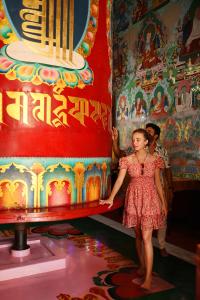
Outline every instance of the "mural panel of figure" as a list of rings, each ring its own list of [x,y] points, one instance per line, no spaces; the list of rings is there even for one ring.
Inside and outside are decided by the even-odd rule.
[[[121,95],[123,96],[120,96],[117,110],[117,120],[126,120],[128,119],[128,115],[129,113],[127,99],[125,95]]]
[[[193,63],[195,62],[198,54],[199,54],[200,50],[200,6],[199,1],[193,1],[188,12],[185,16],[183,22],[182,29],[183,39],[182,37],[183,44],[180,53],[180,60],[186,60],[191,57]]]
[[[200,89],[199,85],[200,63],[200,0],[175,0],[171,1],[167,0],[153,0],[149,1],[141,0],[127,0],[127,4],[130,8],[130,16],[132,23],[125,32],[118,33],[118,39],[126,41],[127,46],[124,52],[121,43],[117,43],[124,54],[123,63],[127,57],[126,72],[121,76],[117,77],[118,82],[113,82],[113,89],[118,99],[124,95],[128,95],[127,100],[127,108],[122,110],[129,114],[122,119],[122,113],[118,115],[116,121],[120,134],[120,145],[122,149],[128,148],[133,128],[143,127],[146,122],[154,122],[162,127],[163,137],[161,134],[161,140],[165,145],[173,162],[173,176],[182,178],[199,179],[199,148],[198,144],[200,117]],[[118,16],[116,16],[116,23],[118,23]],[[120,4],[120,0],[115,1]]]
[[[162,31],[162,27],[163,27],[160,21],[156,19],[153,15],[146,20],[144,20],[144,26],[138,38],[138,56],[141,63],[139,67],[141,69],[148,69],[153,67],[162,62],[162,56],[160,55],[158,50],[164,46],[164,34]]]
[[[135,97],[135,101],[132,105],[130,115],[131,113],[131,118],[135,121],[141,121],[145,119],[146,117],[147,109],[147,105],[144,99],[143,93],[140,91],[136,93]]]
[[[165,95],[164,90],[162,86],[159,86],[155,89],[154,96],[151,101],[150,106],[151,116],[154,117],[165,117],[168,115],[169,105],[169,101],[167,95]]]
[[[190,111],[192,108],[192,96],[190,87],[190,83],[188,81],[184,80],[179,85],[177,89],[177,93],[175,98],[175,102],[176,110],[177,112]]]

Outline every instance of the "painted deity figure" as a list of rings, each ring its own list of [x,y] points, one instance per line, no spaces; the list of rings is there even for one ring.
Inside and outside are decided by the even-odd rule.
[[[128,107],[127,103],[126,98],[123,94],[121,97],[120,95],[119,103],[117,111],[117,120],[127,120],[128,118]]]
[[[151,115],[154,117],[163,117],[167,116],[169,108],[169,102],[167,97],[164,93],[164,91],[162,87],[159,87],[155,92],[153,99],[151,101]]]
[[[157,35],[155,33],[155,29],[151,24],[148,29],[147,27],[146,32],[144,35],[144,40],[141,47],[141,59],[142,57],[141,69],[148,69],[156,65],[161,62],[161,61],[157,54],[157,48],[159,48],[159,39]]]
[[[132,118],[134,118],[136,120],[140,120],[145,118],[146,116],[146,104],[143,98],[143,96],[142,92],[138,92],[136,95],[135,100],[135,102],[132,107],[131,111],[132,115],[131,113]]]
[[[192,106],[192,96],[190,92],[184,84],[181,88],[180,92],[177,95],[175,99],[176,111],[179,112],[187,111],[191,110]]]

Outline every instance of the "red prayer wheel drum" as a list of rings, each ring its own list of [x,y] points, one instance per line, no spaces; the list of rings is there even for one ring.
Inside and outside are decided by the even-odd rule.
[[[0,209],[33,208],[51,207],[92,202],[104,197],[110,192],[110,167],[111,145],[110,131],[111,115],[111,63],[110,18],[112,1],[100,0],[83,1],[75,0],[66,1],[46,0],[31,1],[25,0],[16,0],[14,6],[12,0],[0,1],[0,136],[1,140],[0,155]]]

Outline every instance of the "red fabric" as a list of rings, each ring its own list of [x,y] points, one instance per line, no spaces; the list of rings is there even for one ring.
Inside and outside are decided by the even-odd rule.
[[[144,164],[144,173],[145,174],[141,175],[141,164],[137,160],[134,154],[120,159],[120,169],[127,169],[128,173],[130,177],[130,182],[127,189],[125,203],[124,213],[123,220],[123,224],[127,227],[137,227],[145,229],[157,229],[162,227],[165,225],[166,219],[162,213],[161,206],[161,201],[157,192],[154,180],[155,168],[161,168],[163,164],[160,157],[155,158],[154,156],[150,155],[147,158]]]

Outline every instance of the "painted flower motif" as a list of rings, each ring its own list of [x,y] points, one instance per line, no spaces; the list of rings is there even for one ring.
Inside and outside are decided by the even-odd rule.
[[[68,85],[72,86],[73,87],[77,85],[78,84],[78,80],[76,74],[72,72],[65,72],[64,74],[64,78]]]
[[[51,85],[56,84],[62,77],[65,86],[75,88],[73,87],[84,88],[86,84],[91,84],[93,80],[93,73],[91,70],[87,70],[81,74],[80,74],[78,69],[67,69],[63,66],[64,67],[51,68],[41,63],[37,63],[31,62],[34,64],[33,69],[30,65],[30,61],[25,66],[25,62],[21,62],[18,60],[14,59],[10,62],[5,50],[1,52],[2,57],[2,61],[0,63],[0,73],[5,73],[5,75],[9,80],[13,80],[17,79],[21,81],[29,81],[33,84],[37,86],[43,83]],[[94,44],[98,25],[99,9],[99,0],[91,0],[88,8],[89,18],[89,22],[87,22],[87,28],[85,28],[84,33],[81,37],[79,44],[80,46],[75,50],[84,58],[90,55],[92,48]],[[0,40],[2,40],[5,45],[11,44],[13,42],[18,40],[15,33],[10,25],[10,20],[8,20],[6,16],[5,10],[1,6],[0,15],[0,19],[1,23],[0,30]],[[84,68],[89,68],[86,59]],[[19,23],[15,29],[17,30]]]
[[[90,31],[87,33],[87,37],[90,42],[93,42],[94,38],[94,34]]]
[[[29,65],[25,66],[21,66],[18,68],[18,72],[20,76],[21,77],[25,79],[28,79],[33,76],[34,68],[33,66],[28,66]]]
[[[59,78],[59,74],[58,71],[54,69],[42,68],[40,72],[40,75],[43,80],[49,83],[53,83],[57,81],[56,80]]]
[[[0,57],[0,71],[5,72],[7,72],[13,64],[13,62],[8,60],[8,59],[4,57]]]
[[[141,289],[139,285],[133,282],[133,280],[138,278],[137,272],[136,271],[136,267],[123,267],[117,271],[109,273],[104,279],[104,284],[109,287],[108,292],[111,297],[116,300],[125,299],[131,299],[142,296],[146,295],[146,292]]]
[[[91,81],[92,77],[91,71],[88,69],[86,69],[80,72],[81,79],[82,77],[83,82],[87,82],[87,83]]]

